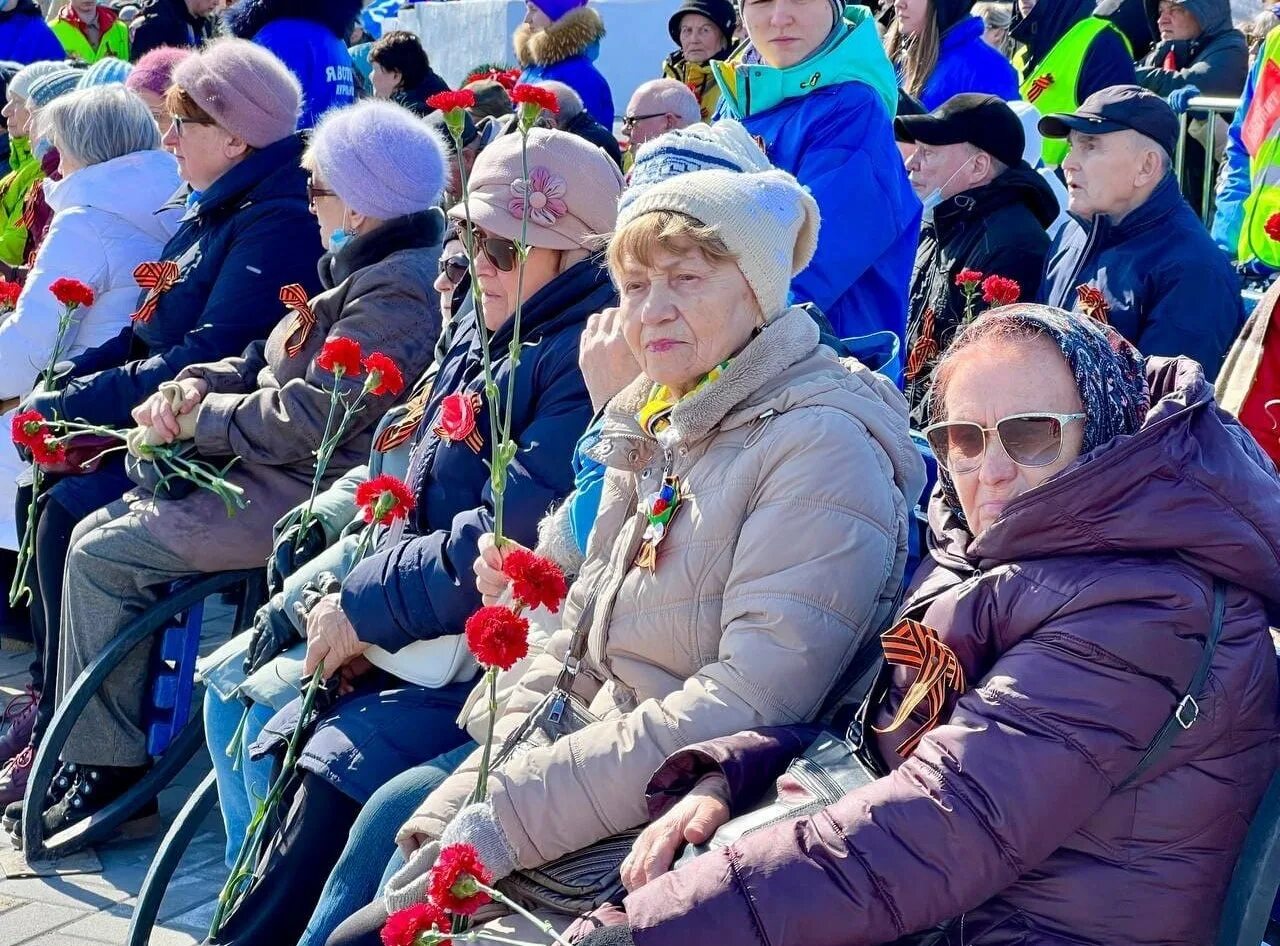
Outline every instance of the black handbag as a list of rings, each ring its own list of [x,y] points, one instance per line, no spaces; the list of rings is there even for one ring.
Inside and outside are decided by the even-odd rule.
[[[881,658],[876,680],[842,734],[834,731],[823,732],[789,767],[778,783],[804,789],[808,798],[780,797],[777,784],[754,810],[727,821],[704,845],[688,845],[675,862],[677,867],[701,853],[721,849],[754,832],[771,825],[811,815],[837,802],[840,798],[888,773],[865,738],[869,715],[887,689],[889,673]],[[1123,790],[1138,781],[1162,757],[1180,733],[1194,725],[1200,710],[1196,697],[1203,690],[1222,631],[1225,609],[1226,584],[1215,578],[1213,592],[1212,620],[1200,663],[1173,712],[1152,739],[1137,766],[1117,788]],[[892,946],[933,946],[946,940],[951,923],[897,939]]]
[[[547,911],[568,916],[577,916],[588,913],[609,902],[618,902],[625,892],[620,876],[620,868],[639,833],[638,829],[620,833],[533,869],[519,870],[497,883],[497,889],[526,909]],[[493,768],[533,748],[549,746],[565,736],[583,729],[598,720],[572,691],[587,649],[590,608],[584,608],[556,684],[516,730],[509,735],[491,763]]]

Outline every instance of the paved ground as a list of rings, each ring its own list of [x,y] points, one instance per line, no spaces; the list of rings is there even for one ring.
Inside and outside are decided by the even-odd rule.
[[[111,844],[97,850],[101,872],[65,876],[10,879],[0,870],[0,946],[119,946],[124,943],[134,902],[161,837]],[[151,942],[152,946],[186,946],[201,942],[211,919],[213,902],[226,876],[223,864],[224,837],[216,810],[194,841],[167,892]],[[202,752],[160,798],[161,815],[166,828],[186,798],[207,772],[210,763]],[[29,654],[14,649],[8,641],[0,654],[0,699],[5,700],[25,683]],[[231,609],[209,602],[204,639],[212,645],[225,639],[231,622]]]

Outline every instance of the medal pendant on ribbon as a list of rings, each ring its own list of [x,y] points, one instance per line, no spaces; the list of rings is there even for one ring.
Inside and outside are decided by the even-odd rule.
[[[638,567],[647,569],[652,573],[656,567],[656,554],[658,545],[664,540],[669,531],[671,522],[681,502],[681,491],[678,478],[673,475],[664,476],[662,486],[656,491],[649,494],[641,508],[648,521],[643,536],[641,546],[634,563]]]

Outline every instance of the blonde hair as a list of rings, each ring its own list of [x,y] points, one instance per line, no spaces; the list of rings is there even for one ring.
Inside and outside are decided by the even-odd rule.
[[[889,59],[901,69],[903,89],[914,97],[918,97],[938,62],[940,40],[935,1],[927,0],[924,22],[919,32],[913,36],[907,34],[902,30],[900,18],[895,18],[885,37],[884,43]]]
[[[695,248],[711,263],[737,262],[737,258],[729,249],[715,228],[708,226],[688,215],[668,210],[659,210],[641,214],[613,235],[608,248],[608,268],[615,279],[625,264],[633,261],[644,266],[651,266],[659,252],[683,253]]]

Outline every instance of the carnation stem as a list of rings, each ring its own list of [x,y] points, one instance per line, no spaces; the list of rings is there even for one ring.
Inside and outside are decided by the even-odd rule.
[[[483,802],[487,795],[487,778],[489,773],[497,711],[497,667],[488,667],[485,672],[485,676],[488,693],[488,712],[487,735],[483,748],[478,773],[476,789],[473,796],[473,802]]]
[[[573,946],[556,932],[550,924],[540,919],[526,909],[507,897],[499,891],[476,880],[476,885],[479,890],[487,894],[497,902],[501,903],[536,926],[543,934],[550,937],[560,946]]]

